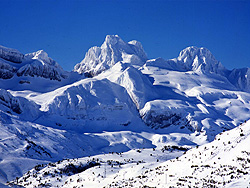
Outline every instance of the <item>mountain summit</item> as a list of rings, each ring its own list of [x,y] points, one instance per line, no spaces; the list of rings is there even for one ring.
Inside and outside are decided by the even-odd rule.
[[[221,73],[225,71],[225,67],[218,61],[215,58],[211,52],[207,49],[203,47],[200,48],[193,46],[189,47],[188,47],[181,51],[177,59],[185,64],[186,68],[190,70],[202,72],[207,73],[213,73],[211,72],[217,73]]]
[[[104,42],[101,46],[102,47],[94,47],[90,48],[86,54],[84,59],[78,64],[74,67],[74,71],[75,71],[81,74],[83,73],[87,73],[93,76],[98,74],[105,70],[109,69],[111,67],[116,63],[120,61],[124,62],[125,63],[130,63],[134,65],[142,66],[146,61],[147,57],[144,51],[140,42],[134,40],[127,43],[122,40],[118,35],[107,35]]]
[[[34,76],[38,77],[42,77],[48,79],[60,81],[66,78],[66,74],[59,64],[51,58],[48,55],[45,51],[41,50],[31,53],[27,54],[23,54],[17,50],[0,46],[0,78],[5,79],[9,79],[15,76],[15,75],[19,77],[26,76],[34,77]]]
[[[94,47],[90,48],[86,54],[84,59],[79,63],[74,66],[74,71],[81,74],[85,73],[85,75],[90,76],[95,76],[108,69],[118,62],[130,63],[133,65],[141,66],[147,62],[147,56],[143,49],[141,43],[135,40],[131,41],[127,43],[122,40],[118,35],[107,35],[103,44],[99,47]],[[170,69],[183,70],[187,71],[190,70],[197,72],[204,73],[214,73],[219,74],[226,75],[227,70],[213,55],[209,50],[203,47],[200,48],[193,46],[185,48],[181,51],[178,57],[172,60],[168,60],[167,65]],[[165,61],[162,59],[157,59],[157,61]]]

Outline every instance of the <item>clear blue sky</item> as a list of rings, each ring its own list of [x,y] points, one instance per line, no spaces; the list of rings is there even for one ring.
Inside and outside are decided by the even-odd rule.
[[[250,0],[240,1],[241,0],[230,1],[195,1],[139,0],[135,1],[123,0],[90,1],[62,0],[0,0],[0,44],[9,47],[17,49],[23,53],[31,52],[43,49],[66,70],[72,70],[74,65],[80,62],[89,48],[93,46],[99,46],[103,43],[104,39],[107,34],[117,34],[125,41],[129,41],[135,39],[141,42],[149,58],[153,58],[162,57],[166,59],[177,57],[180,51],[184,48],[191,45],[208,48],[214,55],[228,69],[244,67],[250,67]]]

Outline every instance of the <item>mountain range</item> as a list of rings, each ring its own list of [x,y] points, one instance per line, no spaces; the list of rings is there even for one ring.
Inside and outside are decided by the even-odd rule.
[[[106,187],[137,187],[150,186],[157,187],[162,186],[169,187],[190,186],[207,187],[211,186],[222,187],[249,186],[249,159],[250,147],[246,144],[249,139],[250,99],[250,68],[227,70],[212,54],[209,50],[203,47],[188,47],[182,50],[177,58],[166,60],[161,58],[153,59],[148,59],[141,43],[135,40],[126,43],[117,35],[107,35],[101,47],[94,47],[90,48],[81,62],[77,64],[71,72],[66,71],[43,50],[27,54],[23,54],[17,50],[0,46],[0,173],[0,186],[49,187],[79,187],[83,185],[89,187],[101,186]],[[229,173],[225,173],[219,169],[223,167]],[[176,164],[182,168],[175,169]],[[231,158],[226,159],[229,153]]]

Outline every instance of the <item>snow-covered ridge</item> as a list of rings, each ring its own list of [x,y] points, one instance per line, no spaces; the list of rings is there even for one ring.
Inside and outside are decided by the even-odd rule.
[[[57,68],[61,68],[59,64],[51,58],[48,55],[45,51],[41,50],[39,50],[39,51],[27,54],[25,54],[25,58],[28,59],[25,61],[29,61],[31,59],[36,60],[40,60],[45,63],[56,67]]]
[[[146,66],[158,66],[158,67],[170,70],[186,72],[187,71],[193,71],[198,74],[203,73],[208,74],[212,73],[219,74],[223,76],[225,76],[228,70],[217,60],[209,50],[203,47],[198,48],[200,47],[191,46],[186,48],[181,51],[178,57],[173,59],[167,60],[161,59],[163,58],[152,59],[147,61]]]
[[[18,50],[5,47],[0,45],[0,58],[2,58],[9,61],[16,63],[21,63],[23,61],[24,57],[24,55],[20,52]]]
[[[177,59],[179,61],[183,62],[187,68],[189,70],[198,71],[200,72],[211,73],[211,72],[220,74],[224,72],[225,71],[225,67],[218,61],[215,58],[209,50],[203,47],[200,48],[192,46],[190,47],[188,47],[181,51]]]
[[[36,52],[23,55],[23,54],[16,50],[0,46],[0,78],[5,79],[9,79],[16,75],[19,77],[24,76],[29,76],[34,77],[34,76],[46,78],[53,80],[56,80],[61,81],[61,80],[66,78],[66,72],[61,68],[59,64],[52,59],[53,58],[48,57],[48,54],[42,50],[40,50]]]
[[[89,49],[89,50],[86,54],[84,59],[78,64],[74,67],[74,71],[75,71],[81,74],[83,73],[87,73],[93,76],[98,74],[105,70],[109,69],[111,67],[118,62],[121,61],[125,63],[130,63],[134,65],[139,65],[139,66],[143,65],[146,61],[147,57],[144,51],[140,42],[134,40],[127,43],[122,40],[118,35],[107,35],[104,42],[101,46],[102,47],[96,47],[96,46]]]
[[[198,74],[217,74],[224,77],[230,81],[234,85],[239,89],[245,91],[250,91],[250,79],[245,70],[243,69],[228,70],[222,65],[207,48],[191,46],[186,48],[181,51],[178,57],[173,59],[167,60],[160,58],[148,60],[146,55],[140,42],[134,40],[127,43],[122,40],[118,35],[107,35],[103,44],[99,47],[96,46],[89,49],[81,63],[75,64],[74,71],[87,76],[90,77],[97,75],[106,70],[110,68],[120,61],[124,63],[130,63],[136,66],[148,65],[156,66],[170,70],[187,72],[185,71],[193,71]]]
[[[106,79],[100,80],[90,80],[86,79],[76,83],[72,85],[66,86],[47,94],[48,99],[43,106],[42,109],[52,115],[58,115],[73,119],[81,120],[86,121],[86,124],[94,124],[97,126],[100,124],[107,125],[111,124],[122,125],[132,121],[133,117],[136,112],[135,107],[129,96],[124,88],[118,85],[113,83]],[[109,88],[108,93],[104,88]]]
[[[168,70],[184,72],[191,71],[198,74],[216,74],[225,78],[238,89],[244,91],[250,92],[250,77],[249,73],[250,73],[249,68],[241,68],[237,69],[229,70],[224,67],[221,62],[219,62],[209,50],[203,47],[198,47],[192,46],[186,48],[181,51],[178,57],[173,59],[167,60],[160,58],[148,60],[144,66],[145,67],[149,66],[153,66]]]

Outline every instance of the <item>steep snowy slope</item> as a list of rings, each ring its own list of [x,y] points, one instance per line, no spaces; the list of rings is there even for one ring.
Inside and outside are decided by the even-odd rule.
[[[112,131],[124,129],[124,126],[130,126],[137,124],[138,128],[137,129],[143,125],[135,106],[124,88],[106,79],[99,80],[93,79],[84,79],[73,84],[65,86],[51,92],[28,98],[41,105],[41,110],[46,114],[35,121],[40,123],[56,119],[58,119],[58,123],[71,129],[76,128],[72,125],[76,125],[78,130],[86,131],[93,130],[99,131],[108,130],[112,130]]]
[[[139,109],[143,107],[147,101],[151,100],[159,96],[154,90],[153,86],[148,77],[142,74],[141,71],[134,67],[132,64],[128,63],[118,62],[113,67],[99,75],[94,78],[99,79],[107,79],[114,83],[118,84],[126,89],[129,95],[132,100],[136,105],[137,109]]]
[[[101,47],[96,47],[96,46],[89,49],[81,63],[77,64],[73,70],[81,74],[84,73],[94,76],[102,72],[103,71],[108,69],[118,62],[122,61],[126,63],[131,63],[134,65],[142,66],[146,62],[147,58],[147,57],[144,51],[140,42],[134,40],[127,43],[122,40],[118,35],[107,35],[104,42]]]
[[[40,106],[35,103],[28,100],[22,97],[16,97],[12,96],[9,92],[3,89],[0,89],[0,109],[2,112],[6,112],[9,114],[13,114],[19,115],[20,118],[27,120],[31,120],[38,117],[39,113],[39,108]],[[3,119],[2,119],[3,121],[5,120]],[[0,117],[1,119],[1,115]]]

